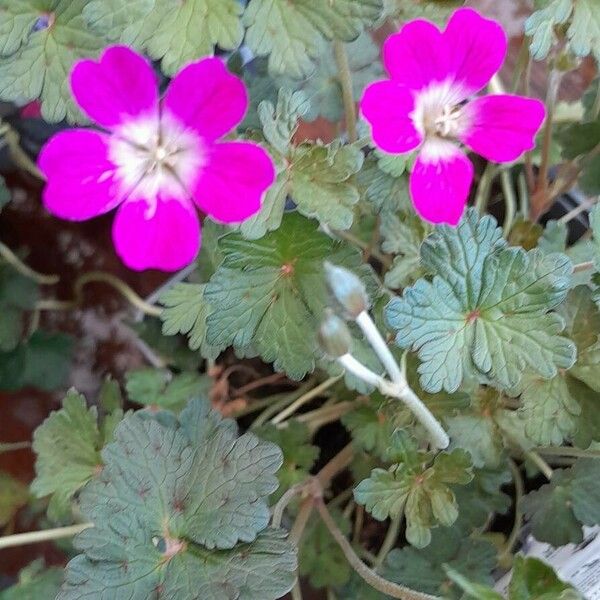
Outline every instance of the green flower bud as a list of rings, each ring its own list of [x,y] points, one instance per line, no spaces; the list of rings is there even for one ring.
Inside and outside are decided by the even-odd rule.
[[[344,310],[348,318],[355,319],[361,313],[369,308],[369,299],[364,285],[360,279],[353,273],[347,269],[325,262],[325,271],[328,285],[334,297]]]
[[[327,355],[332,358],[337,358],[350,352],[352,342],[352,338],[349,330],[345,322],[336,315],[329,308],[320,327],[318,336],[320,344]]]

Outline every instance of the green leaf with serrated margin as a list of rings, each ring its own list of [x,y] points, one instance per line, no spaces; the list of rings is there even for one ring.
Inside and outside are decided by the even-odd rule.
[[[142,411],[128,416],[118,425],[114,441],[102,451],[105,466],[99,478],[86,486],[81,496],[81,513],[95,525],[80,534],[74,542],[82,553],[70,562],[66,571],[66,583],[58,599],[67,600],[103,593],[120,594],[136,600],[148,598],[159,586],[166,597],[201,597],[210,600],[220,600],[224,594],[243,600],[276,600],[293,586],[296,564],[295,553],[282,531],[267,529],[269,518],[267,498],[277,487],[276,473],[282,462],[281,451],[273,444],[261,441],[250,432],[238,437],[235,422],[223,420],[203,401],[194,401],[175,419],[163,420]]]
[[[136,0],[130,10],[122,10],[120,5],[115,12],[115,1],[93,0],[86,9],[84,15],[93,27],[112,40],[126,44],[147,52],[153,59],[162,59],[161,66],[165,74],[172,75],[187,63],[214,54],[215,45],[227,50],[235,50],[240,44],[243,37],[243,28],[241,23],[242,5],[236,0],[189,0],[182,2],[175,0],[155,0],[151,3]]]
[[[427,546],[431,540],[431,528],[439,524],[450,526],[455,522],[458,515],[458,508],[450,484],[466,485],[472,478],[471,464],[469,456],[465,451],[456,449],[450,453],[439,453],[429,467],[426,455],[419,461],[413,460],[396,465],[388,470],[378,468],[373,470],[370,477],[359,484],[354,491],[354,496],[357,503],[364,505],[368,512],[377,520],[383,520],[389,517],[395,518],[404,512],[407,525],[406,534],[407,540],[413,545],[420,548]]]
[[[285,371],[291,378],[298,379],[314,369],[317,346],[317,330],[329,300],[322,263],[326,260],[357,270],[361,263],[359,253],[343,243],[333,240],[317,230],[317,223],[306,219],[295,212],[286,215],[279,229],[256,241],[244,240],[237,232],[221,238],[219,245],[225,259],[206,286],[205,297],[210,305],[219,308],[207,318],[207,341],[221,350],[232,344],[237,349],[252,345],[266,362],[273,362],[276,370]]]
[[[2,51],[0,62],[1,98],[10,101],[19,101],[40,99],[42,116],[48,121],[56,122],[66,118],[72,121],[82,121],[82,115],[71,99],[68,76],[74,62],[81,57],[94,57],[105,44],[104,40],[89,28],[81,14],[88,0],[0,0],[0,47]]]
[[[206,342],[206,319],[211,310],[204,297],[205,284],[178,283],[161,295],[160,302],[164,307],[160,317],[163,323],[162,328],[162,333],[167,336],[182,334],[188,335],[190,350],[200,350],[201,356],[214,359],[218,356],[218,351]]]
[[[469,210],[457,228],[439,226],[421,245],[421,259],[425,267],[435,275],[432,281],[421,279],[413,286],[404,290],[403,298],[393,298],[386,310],[387,323],[397,332],[396,341],[402,347],[417,351],[422,362],[419,368],[423,389],[435,392],[441,390],[456,391],[466,375],[478,375],[501,387],[508,388],[518,384],[526,366],[546,379],[555,376],[560,368],[570,368],[575,360],[575,345],[560,334],[564,327],[562,317],[548,311],[563,302],[569,288],[572,265],[566,256],[558,254],[545,255],[538,249],[528,252],[518,248],[507,248],[495,220],[488,216],[479,219],[475,210]]]
[[[27,486],[4,471],[0,471],[0,527],[3,527],[10,522],[20,508],[27,504],[29,497]]]
[[[52,495],[52,506],[56,511],[65,512],[72,497],[90,480],[98,473],[102,466],[100,451],[107,441],[99,428],[97,411],[95,407],[88,408],[84,396],[71,389],[66,395],[61,409],[53,412],[34,432],[33,441],[33,450],[36,455],[35,471],[37,475],[31,485],[31,492],[38,497]]]
[[[531,521],[533,535],[540,541],[547,542],[555,546],[581,542],[583,538],[582,525],[594,526],[600,522],[600,464],[594,459],[579,459],[572,468],[565,470],[555,470],[551,482],[524,496],[523,507],[526,515]]]
[[[318,58],[322,39],[336,39],[348,42],[356,39],[365,26],[373,24],[379,17],[382,11],[383,0],[342,0],[332,3],[328,0],[297,0],[293,4],[285,0],[250,0],[243,17],[244,23],[247,27],[246,42],[252,51],[259,56],[269,55],[269,70],[275,74],[286,74],[299,79],[309,75],[314,69],[313,61]]]

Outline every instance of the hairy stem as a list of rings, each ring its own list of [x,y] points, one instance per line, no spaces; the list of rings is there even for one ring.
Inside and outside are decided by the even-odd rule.
[[[341,84],[346,126],[349,142],[354,144],[357,140],[356,108],[353,93],[352,77],[345,45],[342,41],[336,39],[333,43],[333,47],[339,75],[340,84]]]
[[[598,201],[598,197],[589,199],[583,202],[567,213],[557,220],[560,224],[565,224],[569,222],[580,214],[588,210],[594,206]]]
[[[536,451],[532,450],[525,453],[526,457],[533,462],[547,479],[551,480],[554,473],[552,468],[548,464]]]
[[[505,203],[505,217],[503,227],[503,234],[506,239],[509,235],[516,215],[516,197],[509,173],[506,169],[503,169],[500,174],[501,183],[503,191]]]
[[[291,404],[271,419],[271,423],[276,424],[280,423],[285,420],[293,414],[300,408],[307,403],[321,395],[325,391],[335,384],[341,377],[341,374],[337,376],[332,377],[323,382],[308,392],[302,395]]]
[[[321,498],[315,502],[315,506],[322,520],[334,539],[337,543],[348,561],[352,567],[362,579],[372,587],[382,593],[401,600],[439,600],[437,597],[415,591],[395,583],[388,581],[366,565],[357,555],[349,542],[338,527]]]
[[[486,211],[491,191],[493,180],[497,172],[497,166],[492,163],[488,163],[480,179],[474,203],[476,209],[480,215],[483,215]]]
[[[566,447],[541,447],[535,448],[535,452],[541,455],[548,456],[556,456],[582,458],[600,458],[600,450],[586,450],[573,447]]]
[[[22,442],[6,443],[0,443],[0,454],[8,452],[16,451],[31,448],[32,446],[31,442],[27,441]]]
[[[397,540],[400,528],[403,518],[403,512],[400,512],[397,516],[391,519],[386,535],[378,553],[374,565],[376,569],[380,568],[383,564],[388,554],[394,546]]]
[[[509,466],[511,470],[515,487],[515,502],[514,506],[515,514],[515,519],[513,527],[502,552],[500,553],[499,558],[500,562],[507,560],[512,553],[520,534],[523,522],[523,514],[521,505],[524,492],[524,482],[519,468],[513,460],[509,458]]]
[[[378,388],[382,394],[401,400],[411,411],[428,432],[432,443],[436,448],[443,449],[449,445],[449,438],[442,426],[409,386],[403,376],[401,382],[389,382],[366,367],[350,354],[345,354],[337,359],[340,365],[360,379]]]
[[[573,272],[575,273],[587,270],[594,268],[595,264],[594,261],[587,261],[580,263],[576,264],[573,268]]]
[[[60,281],[60,276],[52,274],[50,275],[39,273],[32,269],[20,260],[8,246],[0,242],[0,256],[18,272],[28,278],[33,280],[39,284],[44,285],[54,285]]]
[[[59,539],[73,536],[88,528],[92,527],[93,523],[84,523],[75,525],[57,528],[11,535],[0,538],[0,549],[2,549],[30,544]]]

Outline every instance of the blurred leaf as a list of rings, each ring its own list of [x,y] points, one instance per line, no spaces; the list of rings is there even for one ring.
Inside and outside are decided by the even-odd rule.
[[[377,402],[371,397],[368,404],[362,405],[347,413],[341,419],[344,426],[350,431],[354,443],[365,451],[373,453],[382,459],[387,456],[391,441],[392,435],[395,429],[395,425],[386,413],[380,409],[381,402]]]
[[[42,117],[51,122],[57,122],[67,118],[72,121],[81,121],[83,117],[71,98],[68,75],[74,62],[81,57],[94,57],[104,45],[104,41],[89,28],[81,14],[88,0],[0,0],[0,79],[2,83],[0,95],[3,100],[24,102],[40,98]]]
[[[69,372],[73,344],[71,338],[63,333],[51,334],[38,330],[27,340],[19,345],[12,352],[0,352],[0,390],[15,391],[29,386],[49,391],[59,388],[64,384]]]
[[[207,342],[222,350],[232,344],[237,349],[242,349],[252,344],[265,362],[274,362],[275,370],[284,371],[292,378],[299,379],[314,369],[317,350],[316,332],[323,314],[330,301],[323,270],[324,260],[356,270],[361,262],[359,252],[317,231],[317,224],[293,212],[285,217],[280,228],[257,241],[244,240],[239,234],[229,234],[218,242],[225,259],[206,286],[205,295],[207,303],[220,309],[211,313],[207,320]],[[371,272],[362,268],[363,273]]]
[[[181,410],[191,399],[207,396],[213,380],[208,376],[193,372],[185,372],[178,374],[174,374],[167,369],[144,368],[135,371],[131,371],[126,374],[126,390],[130,400],[143,405],[152,405],[177,411]]]
[[[281,530],[267,529],[269,514],[267,498],[277,487],[276,473],[282,462],[281,451],[273,444],[261,441],[250,432],[238,437],[235,422],[223,419],[204,402],[194,400],[180,415],[178,423],[175,419],[164,420],[144,411],[129,415],[116,427],[115,440],[103,450],[104,468],[99,478],[86,486],[81,495],[81,509],[84,517],[95,524],[76,538],[75,545],[82,553],[69,563],[66,570],[66,583],[57,599],[64,600],[118,593],[133,598],[150,598],[159,584],[166,597],[221,600],[224,594],[242,600],[276,600],[293,586],[296,560],[294,551]]]
[[[17,583],[4,591],[0,591],[0,600],[43,600],[55,598],[59,591],[63,577],[63,569],[55,567],[45,568],[42,560],[36,560],[20,571]]]
[[[0,471],[0,527],[6,526],[11,520],[22,506],[26,505],[29,498],[28,487],[7,473]]]
[[[153,59],[162,59],[161,66],[164,73],[170,76],[176,73],[184,65],[201,57],[214,55],[214,47],[218,46],[225,50],[233,50],[239,46],[243,38],[243,28],[240,20],[243,9],[241,3],[236,0],[188,0],[184,2],[173,2],[173,0],[136,0],[124,4],[118,0],[92,0],[85,9],[84,15],[93,28],[109,39],[146,51]]]
[[[520,248],[507,248],[495,220],[488,216],[479,219],[475,210],[469,210],[457,228],[440,225],[421,245],[421,259],[426,269],[435,273],[432,282],[420,278],[414,286],[404,290],[403,297],[393,298],[386,309],[387,321],[397,334],[397,345],[417,351],[422,362],[419,368],[423,388],[428,391],[456,391],[466,375],[485,377],[498,386],[508,388],[519,383],[524,368],[528,367],[541,376],[549,378],[557,374],[559,367],[569,368],[575,360],[575,347],[569,340],[559,335],[565,326],[559,315],[547,312],[563,301],[569,289],[572,265],[566,256],[558,254],[545,255],[538,249],[526,252]]]
[[[527,518],[531,520],[532,532],[537,540],[559,546],[569,543],[579,543],[583,540],[582,525],[594,526],[600,521],[600,463],[594,459],[579,459],[572,468],[564,470],[555,470],[551,482],[542,486],[539,490],[533,491],[524,497],[523,508]]]
[[[546,226],[537,244],[540,249],[545,253],[558,252],[565,252],[567,245],[568,229],[566,224],[553,220],[546,222]]]
[[[285,74],[298,79],[308,76],[314,69],[313,61],[319,57],[322,39],[336,39],[348,42],[356,39],[365,26],[371,25],[380,17],[383,7],[382,0],[342,0],[332,4],[329,0],[297,0],[293,4],[285,0],[250,0],[243,17],[244,23],[247,28],[245,41],[256,56],[269,55],[269,70],[275,74]]]
[[[433,533],[431,543],[427,548],[421,550],[410,547],[392,550],[386,560],[382,574],[387,579],[429,594],[440,594],[447,598],[457,599],[461,597],[460,592],[449,581],[444,567],[448,566],[477,583],[489,584],[493,582],[491,571],[496,565],[496,551],[493,545],[485,541],[466,537],[454,528],[436,529]]]
[[[10,191],[7,187],[4,178],[0,176],[0,213],[4,207],[10,202],[12,196]]]
[[[312,468],[319,455],[319,448],[311,443],[311,434],[309,428],[303,423],[291,419],[285,427],[278,427],[272,424],[263,425],[252,430],[256,435],[262,439],[273,443],[280,447],[283,453],[283,465],[278,473],[279,489],[270,497],[273,505],[290,487],[307,479]]]
[[[395,19],[404,23],[414,19],[423,18],[443,26],[453,11],[464,4],[464,0],[384,0],[385,9],[384,13],[387,17]]]
[[[349,579],[352,569],[340,548],[323,522],[318,516],[313,514],[303,534],[299,551],[299,573],[308,578],[312,587],[318,589],[329,586],[335,586],[344,585]],[[346,535],[351,532],[351,524],[348,518],[344,516],[339,509],[333,509],[331,513],[334,520],[342,533]]]

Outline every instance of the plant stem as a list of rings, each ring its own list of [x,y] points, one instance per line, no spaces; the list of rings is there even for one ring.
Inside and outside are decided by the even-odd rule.
[[[345,469],[351,464],[354,454],[354,447],[352,443],[349,443],[322,468],[316,476],[316,478],[322,487],[326,487],[332,479]]]
[[[59,539],[73,536],[88,528],[93,527],[93,523],[85,523],[70,526],[31,532],[16,534],[4,537],[0,537],[0,549],[2,549],[30,544]]]
[[[342,93],[348,139],[351,144],[357,141],[356,109],[353,92],[352,77],[345,45],[341,40],[334,40],[333,47],[338,70]]]
[[[488,163],[485,168],[483,173],[480,179],[474,205],[479,214],[483,215],[487,209],[487,205],[491,191],[492,183],[497,171],[497,166],[492,163]]]
[[[303,501],[293,526],[288,537],[289,542],[296,547],[298,546],[307,523],[312,513],[314,505],[314,497],[307,497]]]
[[[303,600],[303,597],[300,584],[299,579],[297,578],[293,588],[292,587],[291,594],[292,600]]]
[[[504,559],[508,558],[512,552],[519,537],[523,522],[523,514],[521,506],[522,500],[524,493],[524,482],[519,468],[513,460],[509,458],[509,466],[513,475],[513,479],[515,487],[515,502],[514,506],[515,514],[515,519],[513,528],[499,557],[500,563]]]
[[[292,500],[303,491],[304,484],[300,483],[289,488],[282,496],[276,504],[273,510],[272,517],[272,527],[276,528],[280,528],[281,526],[284,511]]]
[[[372,248],[369,243],[365,242],[348,231],[338,230],[332,230],[333,235],[345,240],[361,249],[365,253],[369,253],[372,257],[376,259],[388,270],[392,265],[392,260],[387,256],[378,251],[376,248]]]
[[[402,512],[391,520],[383,542],[377,555],[376,561],[373,566],[378,569],[382,566],[388,554],[395,544],[397,540],[403,516]]]
[[[357,555],[349,542],[340,530],[332,517],[322,499],[318,499],[315,503],[315,505],[323,522],[342,551],[352,567],[362,579],[372,587],[382,593],[401,600],[440,600],[437,597],[415,591],[387,580],[366,565]]]
[[[33,280],[42,285],[54,285],[60,281],[60,277],[57,275],[48,275],[39,273],[32,269],[20,260],[8,246],[0,242],[0,256],[18,272],[28,278]]]
[[[406,380],[388,346],[369,314],[365,310],[356,317],[356,322],[362,331],[388,373],[392,381],[396,383],[406,383]]]
[[[98,271],[93,271],[80,276],[75,283],[74,288],[77,304],[81,300],[83,288],[89,283],[98,282],[105,283],[114,288],[134,306],[148,316],[159,316],[162,312],[162,308],[148,303],[135,293],[133,289],[117,277],[111,274]]]
[[[6,443],[0,443],[0,454],[8,452],[16,451],[31,448],[32,446],[31,442],[27,441],[22,442]]]
[[[592,268],[596,265],[594,261],[587,261],[580,263],[576,264],[573,268],[573,272],[575,273],[587,270]]]
[[[600,450],[585,450],[573,447],[564,446],[566,447],[539,447],[534,450],[539,454],[547,456],[560,456],[580,458],[600,458]]]
[[[269,420],[272,416],[306,392],[310,387],[312,383],[309,378],[309,381],[302,385],[294,392],[290,394],[285,394],[283,397],[267,406],[263,412],[254,420],[250,427],[252,429],[261,426]]]
[[[335,377],[331,377],[300,397],[271,419],[271,423],[276,424],[280,423],[296,412],[301,407],[315,398],[321,395],[325,391],[335,384],[341,377],[341,374]]]
[[[449,445],[449,438],[442,426],[409,386],[404,378],[402,382],[389,382],[363,365],[350,354],[345,354],[336,360],[347,370],[364,381],[378,388],[382,394],[402,400],[429,433],[432,443],[436,448],[443,449]]]
[[[558,219],[558,223],[565,224],[569,222],[583,212],[584,212],[594,206],[598,201],[598,197],[596,197],[583,202],[567,213]]]
[[[525,453],[526,457],[532,461],[544,475],[548,480],[551,480],[553,475],[553,470],[543,458],[535,451],[532,450]]]
[[[516,215],[516,198],[514,190],[508,170],[503,169],[500,174],[501,183],[504,195],[505,205],[505,217],[503,227],[503,234],[505,238],[508,238]]]

